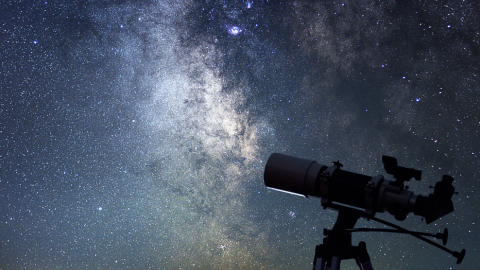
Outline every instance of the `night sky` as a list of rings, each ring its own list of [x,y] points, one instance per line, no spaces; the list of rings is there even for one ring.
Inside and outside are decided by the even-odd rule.
[[[427,226],[420,216],[411,215],[401,223],[387,213],[376,216],[412,230],[440,232],[447,226],[450,235],[446,248],[468,251],[460,267],[451,255],[408,235],[366,232],[353,234],[353,245],[365,240],[374,269],[478,269],[480,265],[480,200],[478,196],[480,171],[480,5],[475,0],[457,1],[183,1],[44,1],[4,1],[0,6],[0,233],[0,269],[311,269],[316,244],[322,244],[323,228],[332,228],[338,212],[322,209],[320,199],[299,197],[267,189],[262,179],[267,158],[274,152],[315,160],[324,165],[340,159],[346,170],[373,176],[384,174],[381,155],[397,156],[400,165],[423,170],[423,180],[407,183],[415,194],[428,195],[444,173],[455,177],[454,212]],[[386,228],[382,224],[360,219],[356,226]],[[342,262],[342,269],[359,269],[353,260]]]

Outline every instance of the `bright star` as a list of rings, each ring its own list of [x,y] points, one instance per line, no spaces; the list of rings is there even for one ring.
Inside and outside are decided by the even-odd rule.
[[[239,34],[243,31],[240,27],[236,26],[229,26],[227,31],[230,35],[234,35],[235,36]]]

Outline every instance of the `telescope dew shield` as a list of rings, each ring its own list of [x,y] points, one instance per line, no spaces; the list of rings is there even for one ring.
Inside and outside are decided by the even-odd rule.
[[[269,158],[266,165],[264,175],[264,181],[266,186],[272,188],[307,196],[321,196],[317,193],[317,189],[316,185],[317,181],[317,176],[328,167],[319,164],[315,161],[308,160],[281,154],[277,153],[273,153]]]

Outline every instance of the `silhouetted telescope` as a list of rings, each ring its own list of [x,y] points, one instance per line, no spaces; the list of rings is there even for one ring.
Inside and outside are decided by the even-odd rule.
[[[393,175],[396,180],[392,181],[386,180],[383,175],[369,176],[342,170],[343,165],[338,162],[333,162],[333,166],[326,166],[313,161],[277,153],[273,153],[268,160],[265,169],[264,180],[266,186],[274,189],[308,197],[312,196],[321,198],[321,202],[327,206],[330,203],[335,202],[365,210],[365,214],[374,216],[376,212],[382,213],[386,211],[395,216],[396,220],[404,220],[411,211],[416,215],[423,216],[428,224],[454,211],[451,198],[454,193],[453,180],[451,176],[446,175],[435,185],[434,192],[427,197],[421,195],[417,195],[405,188],[403,182],[412,179],[421,180],[421,171],[410,168],[398,166],[396,158],[383,155],[382,160],[387,173]]]
[[[265,185],[269,188],[297,195],[319,197],[324,208],[330,208],[339,212],[335,224],[331,230],[324,229],[325,238],[323,244],[317,245],[313,265],[313,270],[322,270],[327,269],[336,270],[340,269],[340,260],[355,259],[360,270],[373,270],[367,250],[365,242],[361,241],[358,246],[351,246],[351,233],[360,231],[402,233],[409,234],[449,253],[457,259],[457,264],[461,264],[466,252],[464,248],[461,252],[453,251],[424,237],[428,236],[443,240],[443,246],[447,242],[448,230],[437,234],[411,231],[375,217],[376,212],[382,213],[386,211],[402,222],[410,212],[423,217],[428,224],[454,211],[452,197],[455,192],[453,185],[453,177],[446,175],[435,185],[433,193],[427,196],[416,195],[404,186],[404,182],[412,179],[421,180],[421,171],[415,169],[398,166],[396,158],[382,155],[382,162],[387,173],[393,175],[394,181],[386,180],[383,175],[369,176],[342,170],[342,165],[338,160],[331,166],[322,165],[314,161],[294,157],[274,152],[269,158],[266,165],[264,175]],[[354,228],[357,219],[362,217],[373,220],[392,227],[396,229]]]

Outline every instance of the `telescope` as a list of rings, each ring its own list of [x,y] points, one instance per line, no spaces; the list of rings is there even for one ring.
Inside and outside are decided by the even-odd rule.
[[[325,238],[322,244],[317,246],[313,266],[313,270],[340,269],[341,260],[354,258],[361,270],[373,269],[366,249],[366,245],[363,241],[357,246],[351,246],[351,233],[361,231],[377,231],[409,234],[450,253],[457,259],[457,264],[461,263],[465,255],[465,248],[460,252],[452,251],[422,236],[432,236],[443,240],[443,245],[447,245],[448,229],[441,233],[434,234],[410,231],[392,223],[376,218],[374,214],[387,212],[400,221],[404,221],[409,213],[423,217],[428,224],[454,211],[452,197],[456,193],[453,184],[454,178],[448,175],[443,175],[442,179],[435,184],[433,193],[427,196],[416,195],[403,184],[411,179],[421,180],[421,170],[399,166],[395,157],[383,156],[382,160],[386,173],[392,175],[395,180],[389,181],[382,175],[370,176],[342,170],[343,165],[338,161],[333,162],[332,166],[322,165],[315,161],[298,158],[278,153],[270,155],[265,168],[264,177],[265,184],[268,188],[306,197],[320,197],[323,208],[330,208],[339,212],[336,222],[331,230],[324,229]],[[359,217],[373,220],[392,227],[396,229],[357,229],[353,228]]]

